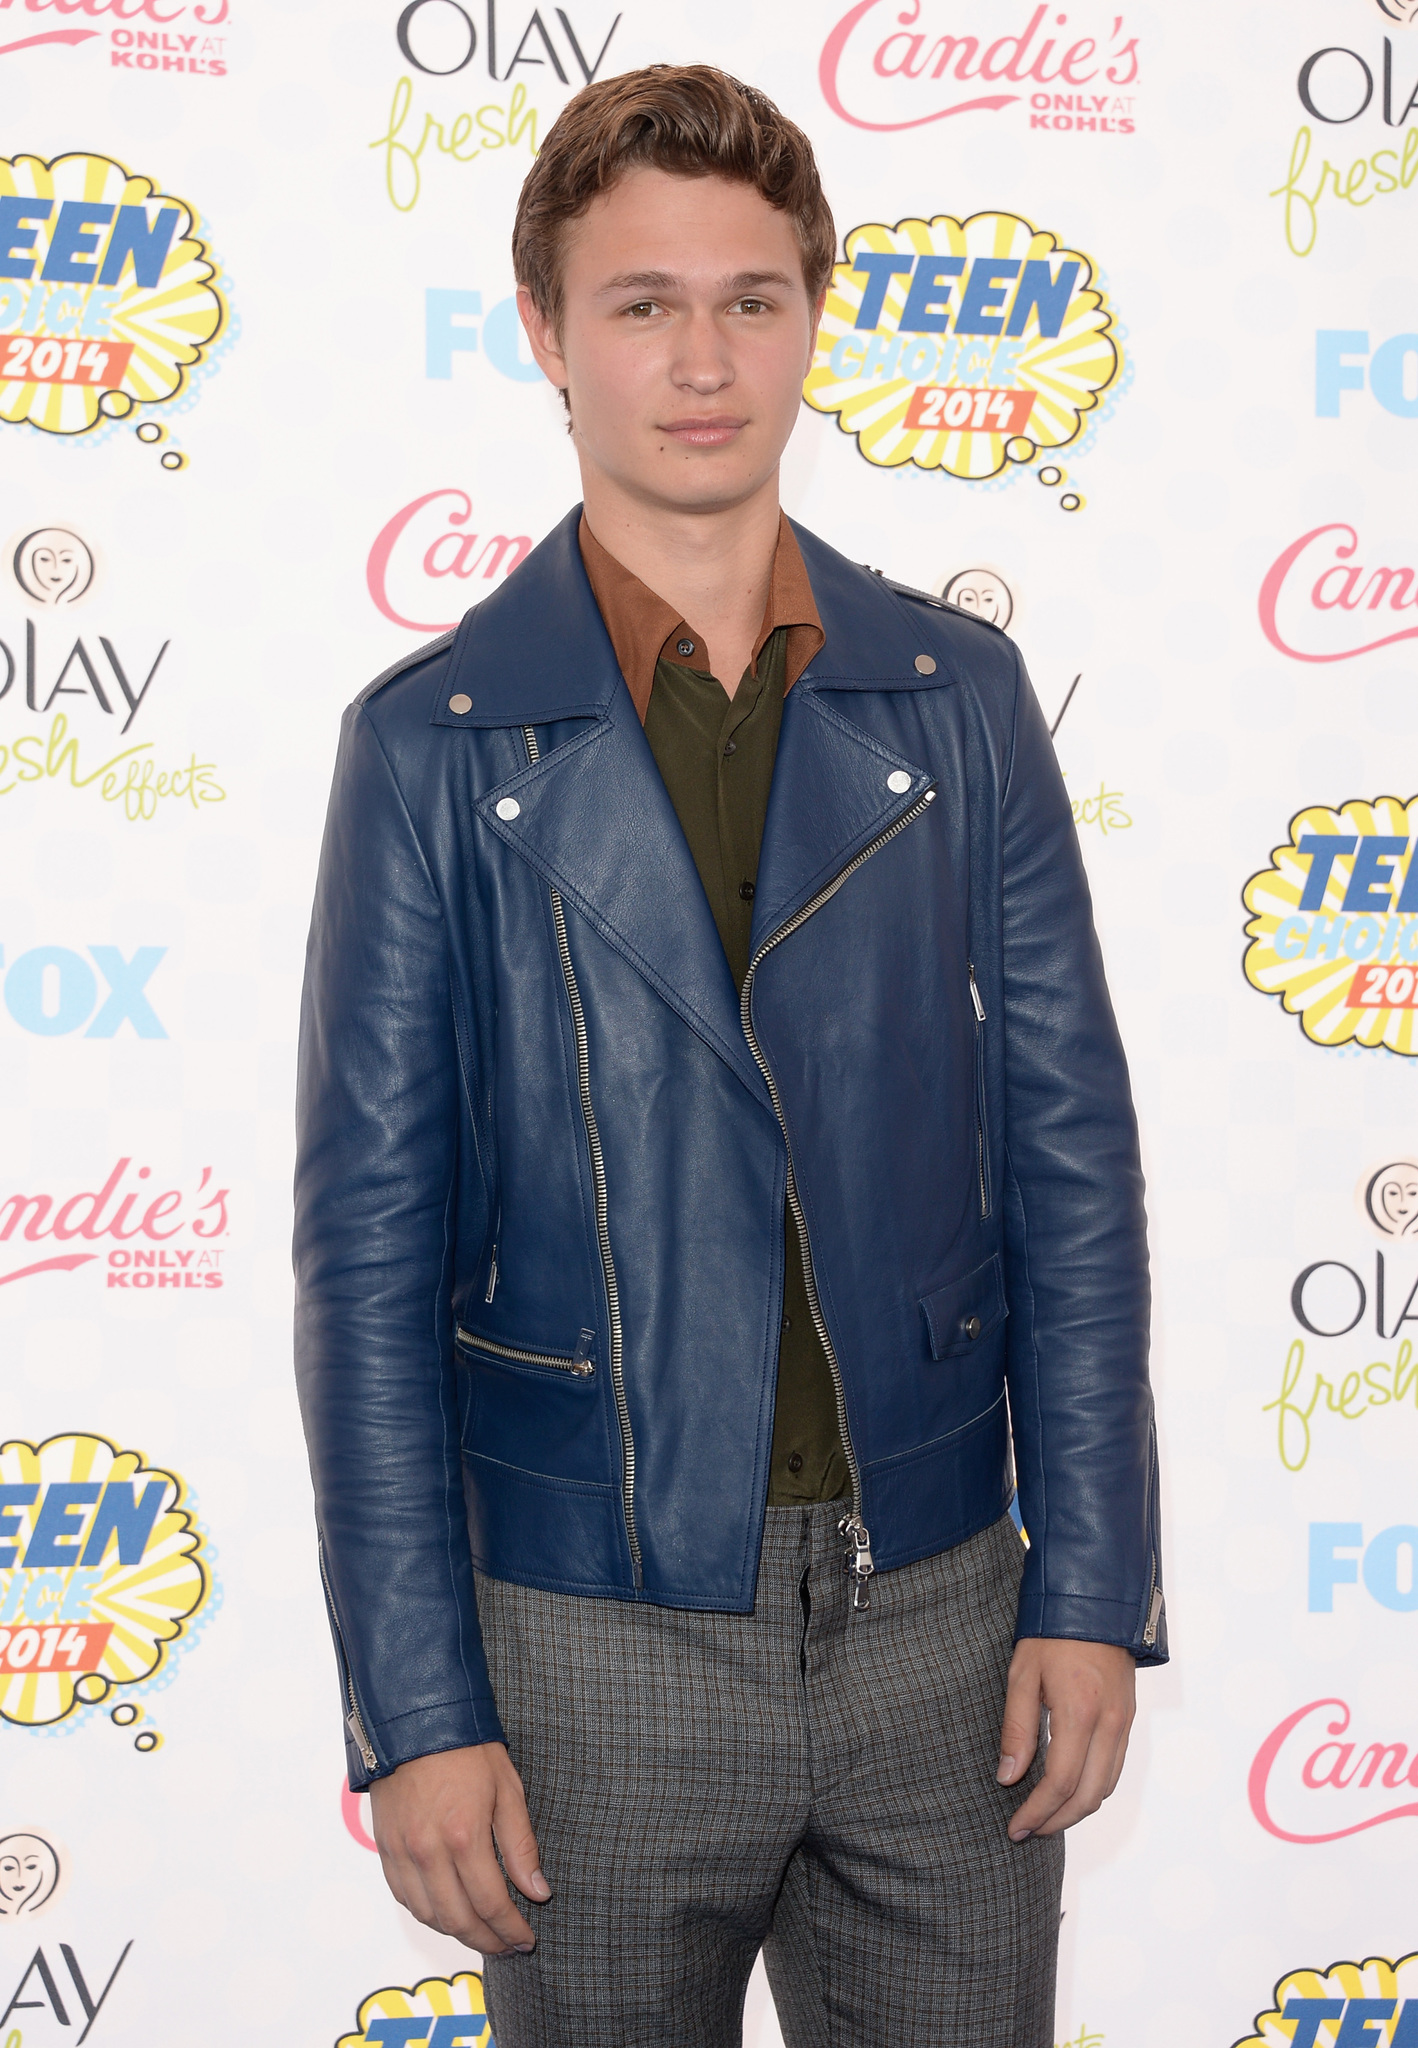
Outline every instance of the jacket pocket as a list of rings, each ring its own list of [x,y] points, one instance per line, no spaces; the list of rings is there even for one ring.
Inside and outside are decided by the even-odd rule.
[[[471,1331],[460,1324],[455,1327],[455,1337],[459,1350],[479,1359],[538,1374],[555,1373],[586,1381],[594,1376],[595,1366],[590,1356],[596,1334],[588,1328],[581,1331],[574,1351],[569,1355],[511,1345],[499,1339],[492,1339]]]
[[[1003,1322],[1006,1314],[1001,1258],[998,1252],[966,1274],[920,1299],[928,1330],[932,1357],[938,1360],[968,1354]]]

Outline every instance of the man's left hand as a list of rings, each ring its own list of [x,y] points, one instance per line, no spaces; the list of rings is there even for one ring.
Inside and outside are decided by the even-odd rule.
[[[1042,1708],[1049,1712],[1049,1738],[1044,1776],[1009,1822],[1009,1837],[1019,1843],[1034,1834],[1053,1835],[1097,1810],[1119,1781],[1135,1710],[1135,1663],[1130,1651],[1111,1645],[1063,1639],[1025,1638],[1018,1643],[1010,1666],[997,1776],[1000,1784],[1015,1784],[1027,1771],[1037,1748]]]

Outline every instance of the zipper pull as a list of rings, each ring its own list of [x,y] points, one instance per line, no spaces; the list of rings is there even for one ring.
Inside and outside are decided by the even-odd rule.
[[[1154,1587],[1151,1598],[1148,1619],[1142,1635],[1143,1647],[1152,1648],[1156,1642],[1163,1605],[1163,1594],[1160,1587]]]
[[[593,1330],[582,1328],[570,1361],[570,1369],[579,1376],[588,1377],[594,1373],[594,1365],[590,1359],[590,1352],[595,1342],[595,1334]]]
[[[352,1705],[346,1717],[346,1725],[368,1771],[374,1772],[378,1771],[378,1760],[367,1735],[357,1710]]]
[[[854,1512],[843,1518],[839,1525],[839,1532],[850,1539],[844,1559],[844,1569],[853,1578],[853,1597],[852,1604],[854,1613],[866,1612],[870,1607],[870,1594],[868,1582],[876,1570],[871,1553],[869,1532],[862,1523],[859,1515]]]
[[[972,1003],[977,1021],[983,1023],[986,1019],[986,1012],[978,988],[972,963],[969,963],[969,985]]]
[[[498,1247],[494,1245],[492,1255],[488,1281],[485,1296],[485,1303],[492,1303],[498,1280]]]

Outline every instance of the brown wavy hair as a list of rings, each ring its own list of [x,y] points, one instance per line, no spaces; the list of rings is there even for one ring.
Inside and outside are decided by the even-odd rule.
[[[765,94],[712,66],[656,64],[589,84],[571,99],[552,126],[521,189],[512,238],[514,272],[544,317],[559,331],[563,307],[561,256],[564,229],[628,172],[644,165],[683,177],[715,176],[751,185],[771,206],[789,215],[799,247],[809,299],[814,302],[832,276],[837,236],[809,139]]]

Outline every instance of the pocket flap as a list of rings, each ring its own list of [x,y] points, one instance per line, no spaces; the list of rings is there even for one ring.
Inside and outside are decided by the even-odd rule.
[[[1002,1322],[1007,1312],[1004,1298],[1002,1264],[999,1254],[995,1254],[969,1272],[920,1299],[929,1333],[932,1358],[939,1359],[968,1354]]]

